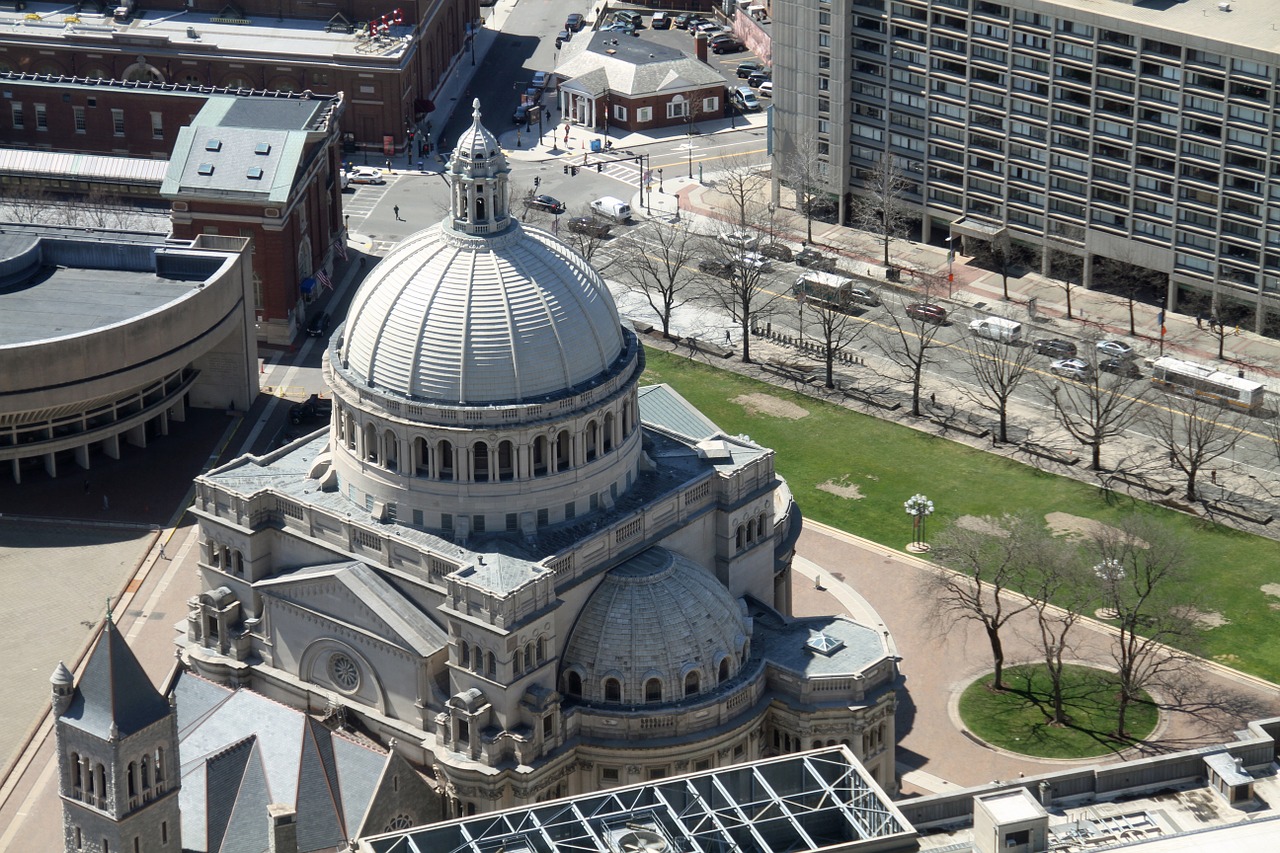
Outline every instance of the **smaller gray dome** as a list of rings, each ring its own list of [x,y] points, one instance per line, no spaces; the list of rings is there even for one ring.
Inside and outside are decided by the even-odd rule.
[[[65,686],[73,684],[74,680],[71,672],[65,666],[64,662],[60,661],[50,679],[51,683],[56,686]]]
[[[565,678],[589,701],[635,705],[675,701],[714,690],[722,673],[731,678],[742,666],[750,628],[741,606],[712,573],[679,554],[655,546],[610,571],[584,605],[568,641],[564,657]],[[661,686],[660,699],[653,692],[654,686]]]

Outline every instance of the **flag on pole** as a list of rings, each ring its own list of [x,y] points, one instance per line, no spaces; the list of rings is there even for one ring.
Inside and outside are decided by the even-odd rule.
[[[340,237],[334,241],[335,250],[339,257],[345,262],[348,258],[348,253],[345,244],[345,240],[341,237]]]
[[[323,269],[320,269],[315,272],[315,277],[323,289],[333,290],[333,285],[331,279]]]

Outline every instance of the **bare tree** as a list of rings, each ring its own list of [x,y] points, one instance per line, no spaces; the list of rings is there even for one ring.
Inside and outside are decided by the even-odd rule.
[[[767,312],[783,294],[770,288],[771,282],[764,276],[769,267],[767,261],[753,250],[767,232],[765,228],[758,227],[722,232],[702,238],[709,258],[699,264],[699,269],[708,272],[703,278],[710,300],[726,311],[738,325],[742,346],[741,362],[751,363],[751,330],[756,317]]]
[[[16,186],[6,191],[3,197],[3,207],[8,218],[17,223],[48,223],[51,211],[56,210],[58,206],[53,196],[45,187],[37,185]]]
[[[1146,295],[1162,297],[1167,277],[1159,271],[1137,263],[1134,253],[1122,250],[1118,257],[1108,257],[1096,256],[1094,260],[1094,280],[1100,282],[1099,289],[1113,292],[1126,301],[1129,334],[1136,337],[1136,309],[1138,305],[1144,304],[1140,297]]]
[[[998,440],[1003,443],[1008,441],[1008,422],[1009,404],[1021,382],[1029,375],[1034,348],[1020,343],[986,338],[974,335],[970,340],[970,347],[965,349],[965,356],[973,371],[977,388],[971,391],[966,389],[965,394],[984,409],[995,414],[998,420]]]
[[[558,217],[556,226],[559,238],[576,250],[588,261],[592,261],[595,254],[607,241],[611,225],[593,214],[589,207],[584,207],[571,217],[567,216]],[[613,262],[596,267],[598,272],[608,268]]]
[[[1030,585],[1023,591],[1030,597],[1035,618],[1036,642],[1049,676],[1052,707],[1052,722],[1056,725],[1063,725],[1069,722],[1064,706],[1063,696],[1065,660],[1073,655],[1074,630],[1081,620],[1095,591],[1078,558],[1063,548],[1056,550],[1047,550]]]
[[[1047,256],[1049,274],[1063,290],[1065,299],[1067,320],[1074,319],[1073,315],[1072,296],[1074,287],[1083,280],[1083,258],[1069,249],[1070,244],[1077,236],[1083,241],[1083,229],[1078,235],[1072,230],[1063,225],[1060,231],[1068,231],[1062,237],[1048,236],[1044,250]]]
[[[791,150],[780,153],[774,160],[780,170],[780,181],[794,191],[797,213],[804,217],[806,224],[806,242],[813,243],[813,219],[815,204],[825,192],[827,177],[826,165],[821,161],[819,140],[813,129],[806,129],[791,137]]]
[[[847,314],[823,305],[815,305],[813,310],[816,315],[817,336],[821,346],[825,365],[825,387],[832,390],[835,386],[834,377],[834,364],[836,357],[859,338],[866,329],[866,325]],[[804,305],[802,301],[800,309],[801,331],[802,339],[804,334]]]
[[[990,646],[994,672],[992,690],[1004,691],[1003,674],[1005,659],[1002,631],[1011,620],[1034,606],[1029,599],[1008,593],[1033,586],[1047,551],[1058,547],[1044,526],[1028,516],[1006,514],[998,519],[987,516],[970,525],[951,524],[933,539],[934,558],[951,570],[926,573],[922,592],[929,603],[933,623],[940,631],[956,621],[975,621],[982,628]]]
[[[911,185],[890,154],[884,153],[878,157],[875,165],[863,173],[863,195],[858,198],[854,214],[855,225],[860,229],[876,235],[883,247],[883,262],[886,267],[890,266],[889,248],[892,240],[906,236],[910,218],[910,209],[905,197]]]
[[[943,324],[930,321],[921,317],[914,317],[901,310],[890,310],[885,324],[886,332],[877,342],[888,360],[899,369],[901,379],[911,385],[911,415],[918,418],[921,414],[921,387],[925,369],[932,361],[933,350],[946,345],[936,341],[936,337]]]
[[[1063,381],[1049,380],[1045,387],[1045,396],[1051,404],[1057,420],[1074,440],[1090,449],[1090,470],[1102,471],[1101,452],[1105,443],[1125,432],[1138,416],[1147,390],[1149,386],[1139,380],[1112,374],[1101,373],[1090,363],[1087,378]]]
[[[1247,430],[1237,415],[1212,402],[1201,398],[1170,395],[1162,405],[1147,408],[1144,419],[1159,448],[1167,457],[1169,465],[1182,473],[1185,479],[1184,498],[1193,502],[1199,499],[1197,480],[1199,475],[1209,464],[1233,451]]]
[[[1001,276],[1004,301],[1010,300],[1008,284],[1010,276],[1026,262],[1028,253],[1024,246],[1014,242],[1007,229],[1001,229],[991,240],[981,243],[973,259],[973,263],[992,269]]]
[[[1112,652],[1120,687],[1116,734],[1125,737],[1127,709],[1151,687],[1185,668],[1191,658],[1184,652],[1200,635],[1195,624],[1196,606],[1195,589],[1189,578],[1186,543],[1173,531],[1144,515],[1133,513],[1122,518],[1117,527],[1101,527],[1093,538],[1092,551],[1097,563],[1093,566],[1105,615],[1114,622],[1117,634]]]
[[[628,288],[642,294],[659,319],[664,338],[670,338],[671,317],[674,311],[695,298],[694,287],[696,276],[690,275],[689,270],[694,263],[699,249],[699,237],[686,228],[655,221],[643,232],[647,240],[633,242],[622,263],[621,277]]]
[[[744,155],[733,155],[725,159],[715,181],[715,190],[718,194],[726,196],[734,225],[740,228],[754,227],[761,228],[770,215],[768,200],[770,183],[768,175],[761,171],[759,164],[751,162]]]

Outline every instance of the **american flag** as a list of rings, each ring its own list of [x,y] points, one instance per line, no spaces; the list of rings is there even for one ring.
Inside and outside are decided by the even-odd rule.
[[[331,280],[327,273],[322,269],[320,269],[315,272],[315,277],[323,289],[333,289],[333,285]]]
[[[348,255],[345,243],[345,238],[339,237],[334,243],[335,250],[339,257],[344,261],[348,260]]]

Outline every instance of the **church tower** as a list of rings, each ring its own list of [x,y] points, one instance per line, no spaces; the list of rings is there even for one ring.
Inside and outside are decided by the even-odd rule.
[[[60,793],[63,804],[65,850],[80,853],[177,853],[181,852],[179,797],[179,759],[176,715],[171,705],[155,688],[108,614],[78,685],[73,686],[71,674],[61,662],[51,677]]]

